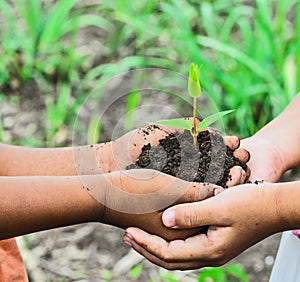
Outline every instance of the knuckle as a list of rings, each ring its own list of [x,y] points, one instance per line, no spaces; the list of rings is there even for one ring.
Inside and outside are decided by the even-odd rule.
[[[220,250],[216,250],[211,257],[211,266],[216,267],[224,265],[229,259],[227,259],[226,251],[223,249],[218,249]]]
[[[194,200],[197,201],[206,199],[214,195],[214,190],[215,190],[217,186],[212,185],[208,183],[203,183],[203,185],[196,190],[195,193]]]
[[[186,209],[184,213],[184,217],[183,217],[185,225],[189,227],[193,227],[197,222],[198,224],[198,218],[197,214],[194,210],[189,208],[190,209]]]

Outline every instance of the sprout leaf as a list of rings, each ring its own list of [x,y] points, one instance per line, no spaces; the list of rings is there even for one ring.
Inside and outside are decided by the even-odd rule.
[[[200,122],[198,126],[198,133],[204,129],[218,120],[224,116],[234,111],[235,110],[227,110],[229,111],[224,111],[216,113],[207,117]]]
[[[200,96],[201,92],[201,88],[199,78],[199,70],[198,66],[193,63],[190,66],[189,78],[188,83],[188,90],[191,97],[196,98]]]

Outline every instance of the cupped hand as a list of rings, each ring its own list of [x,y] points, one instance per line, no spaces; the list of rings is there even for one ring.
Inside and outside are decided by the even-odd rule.
[[[241,147],[250,152],[251,157],[247,164],[251,171],[251,174],[248,181],[254,182],[256,181],[277,182],[285,171],[284,169],[285,165],[283,159],[284,159],[281,152],[279,148],[275,146],[271,139],[264,138],[259,135],[254,135],[254,136],[241,140]]]
[[[159,144],[159,140],[164,138],[171,133],[182,132],[182,130],[165,126],[149,125],[129,132],[112,142],[105,144],[105,150],[100,150],[98,153],[99,162],[102,169],[102,173],[124,170],[129,165],[135,162],[142,150],[143,146],[149,144],[152,146],[156,146]],[[234,151],[234,156],[244,162],[248,162],[250,155],[244,148],[239,148],[240,142],[239,138],[235,136],[224,136],[224,144]],[[228,182],[226,186],[230,187],[242,183],[249,177],[250,171],[243,171],[242,168],[237,166],[238,167],[233,167],[230,173],[232,177]],[[209,130],[213,130],[210,127]]]
[[[166,208],[175,204],[198,201],[206,199],[223,190],[223,188],[215,185],[203,183],[192,183],[152,170],[130,170],[128,171],[119,171],[107,174],[103,174],[100,182],[98,177],[93,178],[89,177],[86,184],[89,192],[103,207],[103,213],[97,220],[101,222],[123,228],[133,226],[141,228],[152,234],[156,234],[167,240],[172,240],[178,238],[185,238],[201,231],[204,227],[199,227],[177,230],[173,230],[164,226],[162,222],[162,213]]]
[[[184,240],[174,240],[169,242],[160,237],[150,234],[138,228],[128,228],[122,240],[152,262],[167,269],[194,269],[207,266],[217,266],[222,265],[239,254],[243,251],[257,242],[270,235],[281,230],[280,218],[279,216],[276,195],[277,188],[272,187],[272,184],[265,184],[260,185],[248,184],[238,186],[228,189],[221,193],[204,201],[187,204],[181,204],[170,208],[165,211],[163,215],[163,221],[166,226],[173,229],[178,230],[182,228],[193,228],[203,226],[208,226],[207,232],[203,234],[197,234]]]

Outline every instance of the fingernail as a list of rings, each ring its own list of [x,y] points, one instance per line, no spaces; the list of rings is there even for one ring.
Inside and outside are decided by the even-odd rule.
[[[243,184],[245,182],[246,178],[246,173],[243,169],[241,173],[240,184]]]
[[[215,189],[214,190],[214,196],[215,196],[221,193],[222,191],[223,193],[223,189],[221,188],[217,188]]]
[[[175,209],[170,209],[166,210],[163,214],[162,219],[165,226],[170,227],[175,227],[176,223],[175,222]]]
[[[134,240],[133,235],[132,237],[132,233],[131,235],[130,233],[126,231],[124,235],[125,236],[129,238],[130,240]]]
[[[132,247],[132,239],[127,235],[129,234],[125,234],[123,237],[123,241],[127,246]]]

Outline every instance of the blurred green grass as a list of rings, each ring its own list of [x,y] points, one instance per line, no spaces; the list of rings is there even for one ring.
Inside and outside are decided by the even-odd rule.
[[[169,0],[157,1],[151,0],[131,1],[117,0],[113,1],[107,0],[96,2],[70,0],[54,2],[42,2],[37,0],[13,1],[15,6],[10,5],[8,1],[0,0],[0,12],[2,20],[0,35],[0,88],[3,93],[5,89],[26,83],[31,80],[44,81],[53,85],[68,85],[68,89],[76,89],[81,84],[80,91],[73,91],[72,95],[77,99],[81,99],[98,83],[121,72],[142,67],[159,67],[169,69],[187,75],[191,61],[201,66],[201,85],[219,110],[236,109],[235,114],[224,118],[226,131],[238,134],[242,137],[252,134],[277,115],[300,89],[300,4],[294,0],[255,0],[251,1],[233,0],[200,1],[190,0]],[[77,52],[75,42],[78,30],[83,27],[91,27],[105,31],[105,36],[99,38],[106,49],[106,55],[101,62],[88,63],[88,56],[81,55]],[[71,124],[74,113],[62,117],[66,123]],[[135,106],[130,104],[130,99],[126,107],[133,112]],[[55,111],[51,102],[51,113]],[[49,121],[55,126],[60,123]],[[57,129],[50,129],[54,134]],[[51,119],[52,115],[45,117]]]

